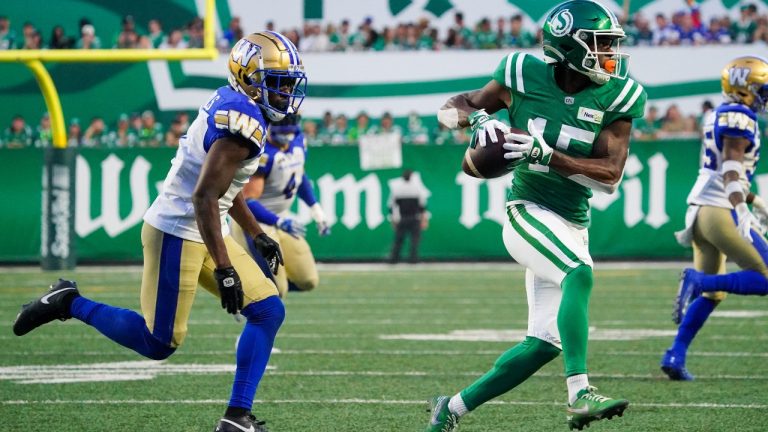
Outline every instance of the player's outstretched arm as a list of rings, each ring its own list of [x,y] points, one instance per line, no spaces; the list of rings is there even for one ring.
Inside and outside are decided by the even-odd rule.
[[[575,158],[558,151],[552,152],[552,156],[548,166],[573,181],[596,190],[612,194],[618,186],[622,178],[624,167],[628,154],[632,122],[628,119],[621,119],[613,122],[601,131],[593,147],[591,158]]]
[[[241,162],[247,158],[250,152],[250,146],[247,141],[233,137],[224,137],[215,141],[211,147],[201,169],[201,173],[192,197],[198,229],[207,248],[218,268],[230,267],[231,263],[227,253],[221,231],[218,201],[227,191]]]
[[[469,117],[472,113],[482,109],[491,114],[508,107],[511,102],[509,91],[496,81],[492,79],[481,89],[470,92],[457,95],[449,99],[441,108],[438,112],[438,121],[446,127],[452,129],[465,128],[470,126]]]

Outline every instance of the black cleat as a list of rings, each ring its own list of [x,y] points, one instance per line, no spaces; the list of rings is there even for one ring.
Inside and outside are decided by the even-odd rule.
[[[248,414],[240,417],[226,416],[222,417],[215,429],[214,432],[269,432],[265,425],[266,422],[258,419],[252,414]]]
[[[70,311],[71,302],[80,295],[76,283],[77,282],[60,279],[57,283],[52,285],[45,295],[29,303],[23,305],[14,322],[13,331],[17,336],[22,336],[42,325],[57,319],[64,321],[71,318]]]

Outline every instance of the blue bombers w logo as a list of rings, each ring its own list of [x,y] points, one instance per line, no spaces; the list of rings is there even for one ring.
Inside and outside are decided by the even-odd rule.
[[[232,52],[232,60],[240,63],[243,67],[247,66],[253,57],[261,48],[247,40],[244,39],[239,41]]]
[[[751,72],[749,68],[737,67],[729,69],[729,83],[733,86],[746,86],[747,84],[748,77]]]

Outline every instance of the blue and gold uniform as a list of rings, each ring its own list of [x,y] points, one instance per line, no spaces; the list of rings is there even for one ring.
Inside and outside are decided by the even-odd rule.
[[[768,208],[763,200],[750,192],[752,178],[759,161],[761,141],[756,113],[767,111],[768,105],[768,60],[755,56],[736,58],[723,69],[721,82],[726,101],[706,116],[702,131],[702,146],[699,175],[687,199],[686,228],[675,235],[682,246],[693,246],[694,268],[684,270],[675,304],[673,320],[680,324],[674,341],[660,361],[661,370],[672,380],[691,380],[695,378],[687,370],[685,364],[689,346],[712,312],[728,293],[742,295],[768,295],[768,245],[760,230],[768,218]],[[725,259],[730,259],[740,267],[741,271],[725,274]],[[747,203],[752,203],[752,211],[748,208]]]
[[[187,134],[181,137],[179,146],[159,195],[145,215],[141,236],[144,258],[144,270],[141,289],[141,314],[95,301],[81,296],[74,281],[59,280],[44,296],[23,306],[14,324],[14,332],[20,336],[55,319],[75,318],[93,327],[112,340],[148,358],[162,360],[173,354],[185,339],[190,311],[198,284],[215,295],[227,294],[221,304],[231,313],[240,312],[246,319],[238,344],[235,376],[228,408],[216,427],[217,432],[255,431],[254,425],[262,425],[250,414],[256,389],[265,370],[276,334],[283,321],[285,312],[274,282],[232,238],[226,221],[233,204],[258,167],[269,124],[297,111],[304,97],[306,78],[296,47],[284,36],[275,32],[260,32],[243,37],[232,49],[228,63],[229,85],[218,89],[200,109]],[[218,209],[221,239],[207,231],[206,244],[197,225],[210,223],[205,211]],[[203,200],[202,209],[196,209],[192,199],[198,190],[221,190],[217,200]],[[279,249],[273,241],[259,234],[260,244],[268,257],[279,258]],[[232,214],[250,224],[254,234],[259,231],[247,212],[239,211]],[[219,252],[215,263],[208,246],[218,247],[222,239],[227,254]],[[205,163],[211,151],[215,153],[210,162],[217,165],[210,170]]]
[[[218,296],[218,287],[213,275],[215,264],[202,241],[195,218],[192,196],[206,155],[215,141],[227,135],[243,136],[252,145],[251,152],[238,170],[229,189],[219,202],[222,231],[230,258],[243,283],[245,305],[277,294],[275,286],[248,255],[230,236],[226,218],[233,199],[256,170],[261,156],[267,123],[254,101],[226,86],[218,89],[200,109],[196,119],[182,138],[161,192],[144,217],[145,224],[142,230],[142,242],[144,250],[144,275],[142,281],[141,300],[142,312],[149,329],[164,342],[176,347],[182,344],[187,328],[187,322],[198,283],[213,294]]]
[[[319,283],[319,277],[312,251],[304,236],[303,226],[292,217],[290,210],[297,196],[308,205],[322,236],[329,232],[322,209],[315,198],[310,181],[305,172],[307,149],[304,137],[294,118],[288,118],[270,126],[267,141],[255,177],[255,182],[262,182],[263,186],[253,197],[246,192],[249,206],[265,232],[279,243],[284,256],[284,264],[274,277],[281,296],[285,295],[290,286],[297,290],[306,291],[314,289]],[[252,242],[239,226],[233,222],[233,237],[257,259]]]

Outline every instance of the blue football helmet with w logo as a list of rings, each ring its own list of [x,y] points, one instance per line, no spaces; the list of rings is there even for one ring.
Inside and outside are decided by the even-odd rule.
[[[238,41],[231,51],[228,63],[229,74],[228,79],[230,84],[234,89],[255,101],[262,109],[270,121],[279,121],[287,114],[297,112],[305,96],[307,83],[303,65],[297,49],[293,43],[282,34],[270,31],[265,31],[252,34]]]

